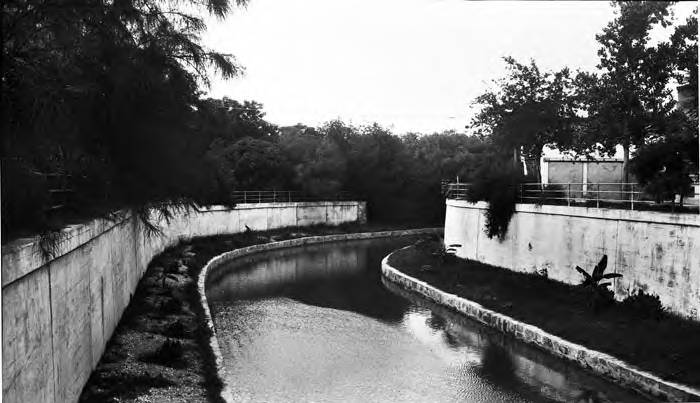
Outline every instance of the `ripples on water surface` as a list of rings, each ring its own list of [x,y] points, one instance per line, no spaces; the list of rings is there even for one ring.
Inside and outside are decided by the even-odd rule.
[[[471,402],[580,401],[639,401],[641,397],[630,393],[440,307],[422,300],[381,281],[380,261],[389,252],[412,242],[410,238],[324,244],[264,253],[238,260],[211,273],[207,281],[207,293],[224,359],[226,375],[236,401],[395,402],[467,401]]]

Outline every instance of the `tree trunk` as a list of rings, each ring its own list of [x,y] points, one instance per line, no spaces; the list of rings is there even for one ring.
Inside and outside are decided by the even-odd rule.
[[[521,159],[521,151],[520,146],[516,146],[513,150],[513,166],[516,171],[517,172],[522,175],[523,173],[523,169]]]
[[[630,147],[628,143],[624,143],[622,144],[623,148],[623,181],[625,184],[629,183],[629,147]]]

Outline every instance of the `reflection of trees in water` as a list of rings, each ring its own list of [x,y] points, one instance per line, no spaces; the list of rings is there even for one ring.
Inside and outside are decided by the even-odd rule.
[[[425,321],[427,326],[436,331],[444,330],[445,328],[446,321],[445,319],[434,312],[431,311],[431,315]]]
[[[411,242],[411,238],[343,242],[335,244],[312,245],[284,250],[271,251],[263,254],[250,256],[236,261],[236,270],[220,270],[208,279],[207,289],[210,302],[273,297],[288,297],[305,304],[356,312],[392,324],[401,322],[410,305],[409,301],[388,292],[381,283],[381,259],[392,251]]]
[[[409,243],[410,238],[397,240],[373,240],[355,244],[354,250],[357,255],[357,265],[361,266],[363,270],[348,272],[348,275],[335,274],[326,278],[316,279],[312,282],[301,284],[295,284],[285,290],[285,295],[306,304],[356,312],[391,324],[401,322],[410,305],[410,301],[388,292],[381,283],[381,260],[390,252]]]
[[[462,343],[459,342],[455,336],[450,333],[446,329],[443,333],[443,338],[445,342],[450,348],[455,349],[456,349],[462,346]]]
[[[601,403],[605,401],[601,396],[600,392],[593,390],[587,389],[583,389],[576,397],[572,402],[581,403]]]
[[[516,372],[517,368],[512,356],[505,348],[495,343],[489,342],[484,349],[481,362],[479,369],[480,374],[485,378],[489,379],[499,384],[508,385],[514,385],[518,383]]]

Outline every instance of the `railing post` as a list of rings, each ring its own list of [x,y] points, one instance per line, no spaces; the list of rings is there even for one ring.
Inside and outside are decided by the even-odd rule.
[[[596,207],[598,208],[600,207],[599,203],[600,199],[599,196],[600,188],[600,184],[598,181],[597,185],[596,196]]]
[[[519,184],[520,196],[520,203],[523,203],[523,195],[524,189],[523,191],[524,184],[520,183],[522,184]]]
[[[247,191],[243,191],[244,195],[244,204],[248,203],[247,202]]]
[[[631,186],[630,194],[631,210],[634,210],[634,183],[632,183]]]
[[[262,194],[259,190],[257,193],[258,193],[258,203],[261,203],[262,201]]]
[[[571,200],[570,202],[571,196],[571,183],[568,183],[567,186],[567,206],[570,206],[571,204]]]
[[[276,198],[276,192],[277,191],[273,190],[273,203],[277,201]]]

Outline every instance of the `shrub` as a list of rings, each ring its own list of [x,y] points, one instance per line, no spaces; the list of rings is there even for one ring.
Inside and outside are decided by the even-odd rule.
[[[575,268],[578,272],[582,274],[584,278],[581,284],[583,286],[588,286],[596,288],[604,288],[609,286],[612,284],[609,282],[601,282],[605,279],[610,279],[622,277],[622,274],[618,273],[613,273],[603,274],[607,267],[607,255],[603,255],[603,256],[599,262],[595,267],[591,274],[589,274],[584,270],[581,267],[577,266]]]
[[[580,286],[587,290],[586,297],[590,308],[596,313],[608,308],[614,304],[614,292],[608,288],[612,284],[609,282],[603,282],[602,280],[622,277],[622,274],[616,273],[604,273],[607,266],[607,255],[603,255],[601,259],[590,274],[577,265],[575,269],[582,274],[584,278]]]
[[[641,289],[637,289],[635,293],[634,291],[621,302],[621,308],[630,314],[643,319],[650,319],[659,320],[663,317],[665,310],[660,301],[658,295],[650,294]]]
[[[179,340],[167,339],[158,349],[151,353],[143,355],[140,359],[141,361],[155,363],[176,368],[183,365],[182,359],[184,354],[184,349],[182,344]]]

